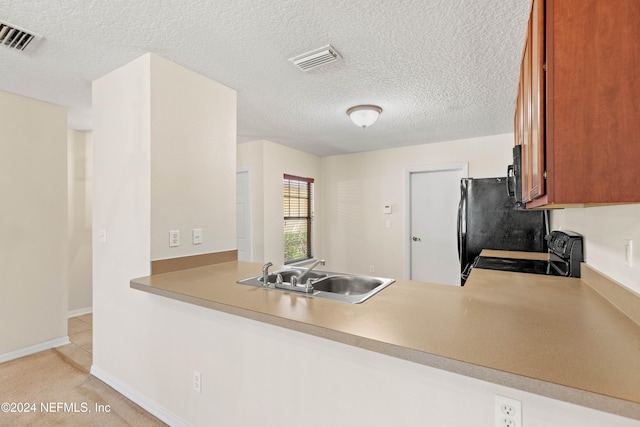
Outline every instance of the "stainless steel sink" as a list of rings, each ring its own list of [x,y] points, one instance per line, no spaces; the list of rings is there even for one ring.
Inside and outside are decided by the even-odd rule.
[[[307,294],[300,290],[300,294],[314,297],[355,304],[362,303],[394,282],[394,279],[331,272],[311,271],[305,277],[310,278],[313,291]],[[294,267],[288,267],[268,274],[268,286],[264,286],[262,275],[254,276],[236,281],[240,284],[269,288],[284,292],[299,293],[290,289],[278,289],[276,283],[280,281],[278,275],[285,286],[289,285],[292,277],[298,277],[307,269]]]
[[[333,276],[314,282],[314,290],[335,293],[345,295],[362,295],[372,291],[383,284],[383,280],[369,277],[346,275],[339,276]]]

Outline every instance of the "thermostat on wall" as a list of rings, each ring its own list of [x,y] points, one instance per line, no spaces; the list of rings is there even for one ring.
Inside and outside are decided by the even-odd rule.
[[[391,214],[392,212],[392,205],[390,204],[385,204],[384,207],[384,211],[383,209],[384,214]]]

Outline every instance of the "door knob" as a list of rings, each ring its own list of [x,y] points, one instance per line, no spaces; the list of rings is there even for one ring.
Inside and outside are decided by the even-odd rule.
[[[414,242],[418,242],[422,240],[418,237],[414,237],[416,236],[412,237],[412,239]]]

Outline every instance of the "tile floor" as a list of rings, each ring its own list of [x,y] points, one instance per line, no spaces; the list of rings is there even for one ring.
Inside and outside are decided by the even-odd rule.
[[[92,363],[92,313],[75,317],[68,318],[68,335],[71,343],[55,348],[57,350],[85,371],[89,373]]]

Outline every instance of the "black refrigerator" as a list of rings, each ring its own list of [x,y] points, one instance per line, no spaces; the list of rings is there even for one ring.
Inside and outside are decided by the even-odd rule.
[[[458,250],[461,268],[461,285],[464,285],[470,266],[483,249],[508,250],[536,252],[546,252],[547,216],[545,210],[515,210],[515,198],[509,195],[506,177],[478,179],[466,178],[461,179],[461,196],[458,209]]]

